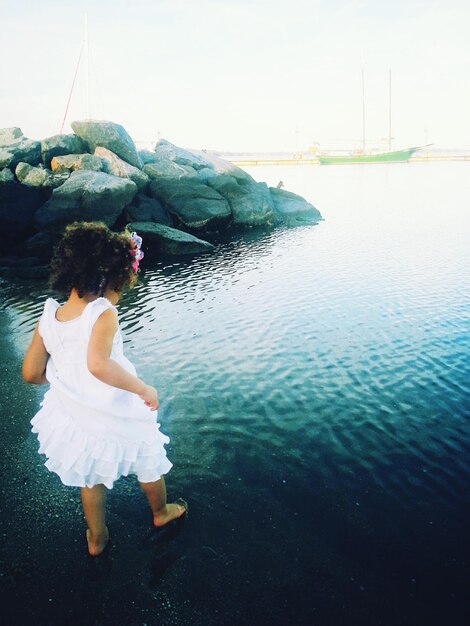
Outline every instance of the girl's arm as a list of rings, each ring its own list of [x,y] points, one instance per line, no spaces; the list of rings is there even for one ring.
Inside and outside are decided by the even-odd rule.
[[[38,330],[39,322],[35,328],[32,340],[24,358],[22,366],[22,374],[25,381],[34,384],[48,384],[45,374],[47,361],[49,356]]]
[[[88,346],[87,359],[87,365],[90,373],[103,382],[115,387],[137,394],[151,410],[156,410],[158,406],[158,399],[156,389],[146,384],[139,378],[133,375],[115,361],[110,358],[114,336],[118,327],[116,313],[112,309],[108,309],[98,317],[93,327]]]

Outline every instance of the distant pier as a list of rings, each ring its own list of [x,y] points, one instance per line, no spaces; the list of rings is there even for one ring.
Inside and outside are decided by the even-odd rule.
[[[319,157],[306,157],[304,158],[298,155],[294,155],[291,157],[278,157],[266,155],[260,155],[228,156],[222,155],[222,158],[240,167],[263,166],[282,166],[305,165],[319,165]]]
[[[240,167],[273,166],[297,166],[320,165],[319,155],[306,154],[284,154],[280,155],[272,154],[239,154],[219,155],[224,159]],[[470,151],[466,152],[442,152],[444,153],[423,151],[417,153],[410,158],[408,162],[433,162],[456,161],[470,161]]]

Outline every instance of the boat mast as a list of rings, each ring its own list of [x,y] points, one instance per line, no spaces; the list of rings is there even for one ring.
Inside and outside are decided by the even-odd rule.
[[[363,119],[363,134],[362,145],[363,143],[362,149],[364,153],[365,151],[366,140],[365,119],[365,87],[364,74],[364,70],[362,70],[362,97]]]
[[[60,134],[62,134],[65,123],[67,116],[71,100],[75,84],[81,59],[83,53],[85,42],[83,39],[82,41],[78,61],[76,66],[74,75],[71,88],[69,94],[61,126],[60,130]]]
[[[392,147],[392,92],[391,73],[391,69],[389,69],[389,143],[389,151],[391,151]]]
[[[87,119],[90,119],[91,115],[90,114],[90,99],[89,80],[90,76],[89,65],[89,49],[88,26],[88,17],[86,12],[85,15],[85,40],[86,62],[86,84],[87,106]]]

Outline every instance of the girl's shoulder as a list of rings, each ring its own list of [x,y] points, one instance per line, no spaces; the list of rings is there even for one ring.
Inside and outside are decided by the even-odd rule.
[[[109,299],[103,296],[101,296],[97,298],[88,303],[85,308],[89,307],[92,308],[98,306],[100,307],[111,308],[117,311],[116,307],[113,305]]]
[[[87,331],[87,334],[91,333],[92,328],[97,320],[104,312],[108,310],[112,310],[117,318],[117,309],[106,297],[100,297],[87,304],[82,314],[84,323]]]
[[[83,314],[87,314],[93,317],[98,316],[104,311],[109,309],[113,311],[117,314],[117,309],[107,298],[103,297],[99,297],[94,300],[90,302],[86,305],[84,309]]]

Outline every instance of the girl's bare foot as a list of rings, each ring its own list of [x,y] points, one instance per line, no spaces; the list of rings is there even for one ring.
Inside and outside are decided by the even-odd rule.
[[[88,545],[88,549],[90,556],[99,556],[105,549],[108,543],[109,539],[109,532],[107,526],[105,532],[99,535],[93,536],[89,528],[88,530],[87,528],[86,535]]]
[[[153,518],[153,522],[155,527],[161,527],[167,524],[172,521],[180,518],[187,514],[188,510],[188,506],[186,502],[180,497],[175,503],[166,504],[164,508],[158,511],[158,513],[154,513]]]

